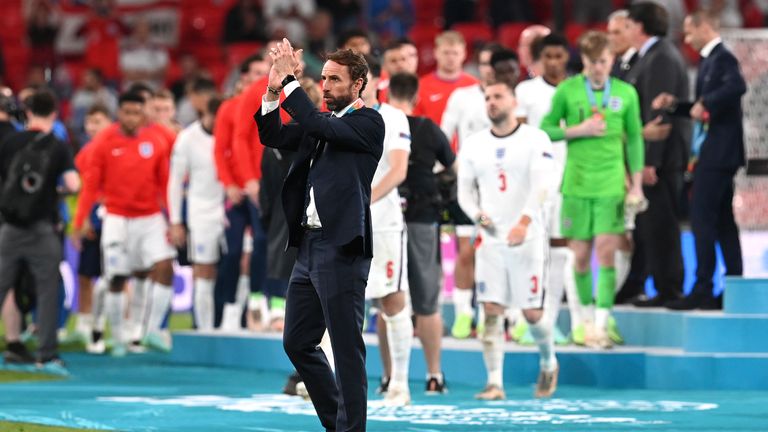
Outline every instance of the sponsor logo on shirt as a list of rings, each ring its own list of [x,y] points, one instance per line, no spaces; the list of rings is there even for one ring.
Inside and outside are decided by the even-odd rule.
[[[124,149],[120,148],[114,148],[116,149],[112,149],[112,155],[116,157],[120,156],[124,154]]]
[[[139,144],[139,153],[143,158],[147,159],[153,156],[154,150],[153,144],[150,142],[146,141]]]
[[[404,132],[400,132],[399,134],[399,138],[410,140],[411,140],[411,135],[408,134]]]
[[[503,159],[505,155],[506,149],[507,148],[498,148],[496,152],[496,155],[497,159]]]
[[[439,93],[437,94],[433,94],[429,96],[430,103],[431,102],[436,102],[443,98],[443,94]]]

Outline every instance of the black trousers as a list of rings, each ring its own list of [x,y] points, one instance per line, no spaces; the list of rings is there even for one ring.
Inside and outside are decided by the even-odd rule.
[[[734,219],[732,203],[734,192],[734,180],[735,170],[707,170],[697,169],[694,173],[690,214],[691,224],[695,240],[697,264],[695,290],[697,294],[711,296],[713,284],[712,280],[716,265],[715,243],[719,241],[723,254],[727,275],[741,275],[743,270],[742,257],[739,236],[739,232]]]
[[[366,349],[362,338],[365,292],[371,259],[343,253],[340,247],[335,246],[325,239],[321,230],[312,230],[305,233],[290,280],[286,298],[286,312],[283,345],[288,356],[304,382],[322,425],[329,431],[364,431],[366,427],[367,393],[367,380],[365,366]],[[335,358],[335,376],[324,354],[318,347],[326,327],[328,329]]]
[[[654,278],[654,283],[658,293],[664,299],[675,299],[682,296],[682,287],[684,276],[684,270],[682,257],[680,233],[677,208],[678,196],[681,190],[682,182],[682,173],[658,173],[658,182],[652,186],[643,186],[644,193],[649,202],[648,210],[637,216],[636,225],[637,234],[642,244],[640,248],[644,256],[646,272]]]

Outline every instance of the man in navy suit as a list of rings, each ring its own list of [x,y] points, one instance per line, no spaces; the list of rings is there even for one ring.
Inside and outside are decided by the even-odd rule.
[[[382,118],[377,111],[365,107],[359,96],[367,83],[368,66],[364,58],[350,50],[340,50],[328,55],[322,71],[323,98],[332,115],[320,113],[292,75],[299,62],[299,56],[286,38],[269,52],[273,60],[267,92],[255,117],[263,145],[297,152],[282,188],[282,202],[289,229],[288,247],[298,247],[298,255],[288,287],[283,347],[302,378],[322,424],[328,431],[364,431],[366,423],[367,385],[365,366],[365,347],[362,337],[365,290],[372,257],[372,235],[370,205],[372,180],[382,153],[385,128]],[[317,348],[327,327],[335,359],[335,377],[324,353]],[[281,123],[278,108],[281,91],[286,96],[282,106],[295,120],[285,126]]]
[[[701,53],[702,58],[699,68],[695,90],[696,100],[692,103],[678,102],[677,98],[669,94],[661,94],[652,103],[657,109],[666,108],[676,115],[688,115],[695,120],[692,154],[695,165],[690,212],[691,226],[695,237],[697,262],[696,281],[693,291],[686,298],[670,302],[666,306],[676,310],[700,309],[720,309],[721,299],[715,299],[712,292],[715,267],[715,243],[719,241],[724,257],[727,275],[742,275],[742,260],[738,229],[734,219],[732,204],[734,189],[734,177],[737,169],[745,164],[741,99],[746,92],[746,85],[740,71],[737,59],[723,44],[719,35],[719,22],[717,16],[703,10],[692,13],[684,21],[685,41]]]

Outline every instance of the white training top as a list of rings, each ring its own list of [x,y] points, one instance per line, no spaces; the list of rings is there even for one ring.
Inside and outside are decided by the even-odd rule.
[[[458,137],[458,149],[461,149],[466,139],[471,135],[475,133],[491,127],[491,123],[486,110],[484,93],[480,85],[476,85],[459,88],[453,91],[448,100],[441,122],[441,128],[450,141],[456,133]]]
[[[556,91],[556,87],[544,80],[542,76],[537,77],[520,82],[517,86],[515,90],[517,105],[515,116],[519,118],[525,117],[529,125],[539,128],[542,120],[550,111],[553,97]],[[557,163],[556,167],[559,174],[559,179],[555,186],[559,186],[562,179],[567,153],[567,145],[565,141],[558,141],[553,142],[554,150],[553,154],[554,158]]]
[[[214,137],[202,128],[200,121],[196,121],[179,133],[174,145],[171,161],[168,186],[168,201],[171,224],[177,224],[182,222],[182,201],[184,194],[183,188],[186,179],[189,183],[187,193],[187,222],[190,228],[197,227],[206,227],[212,224],[224,224],[224,190],[222,184],[218,180],[214,158]]]
[[[372,181],[372,186],[375,187],[390,170],[389,152],[396,150],[404,150],[410,153],[411,145],[411,135],[408,120],[404,113],[388,104],[382,103],[377,109],[382,118],[385,125],[385,136],[383,146],[383,152]],[[404,227],[404,219],[400,196],[396,186],[386,195],[376,202],[371,204],[372,224],[372,229],[377,232],[394,231],[402,231]]]
[[[521,124],[512,134],[502,137],[494,136],[490,129],[474,134],[467,139],[465,150],[459,152],[458,161],[458,196],[459,204],[468,216],[476,221],[482,211],[489,217],[493,225],[492,230],[483,230],[483,241],[498,244],[507,244],[507,236],[512,227],[516,225],[524,215],[531,219],[526,238],[528,240],[546,235],[545,230],[544,207],[552,188],[552,144],[548,136],[542,131],[526,124]]]

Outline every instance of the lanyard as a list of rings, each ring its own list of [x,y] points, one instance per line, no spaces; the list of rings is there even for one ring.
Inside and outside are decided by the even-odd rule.
[[[597,106],[596,97],[589,80],[585,76],[585,86],[587,94],[591,107],[593,113],[597,113],[601,110]],[[603,111],[608,105],[610,97],[611,85],[611,80],[609,77],[604,86],[603,94],[602,109]]]

